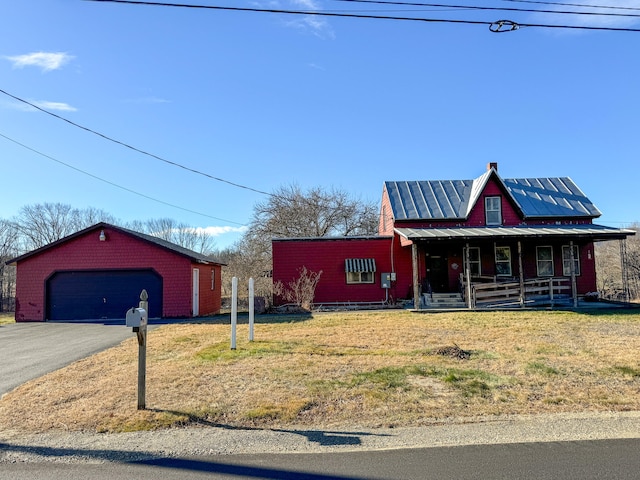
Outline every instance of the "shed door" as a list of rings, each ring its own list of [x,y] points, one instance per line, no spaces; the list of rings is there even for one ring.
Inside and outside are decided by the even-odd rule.
[[[192,302],[192,313],[194,317],[199,316],[199,273],[200,273],[199,269],[193,269],[193,274],[192,297],[193,295]]]
[[[102,270],[100,271],[79,271],[57,272],[48,279],[46,287],[47,320],[119,319],[124,319],[128,308],[139,306],[141,290],[146,289],[149,296],[149,317],[162,317],[162,277],[153,270]]]

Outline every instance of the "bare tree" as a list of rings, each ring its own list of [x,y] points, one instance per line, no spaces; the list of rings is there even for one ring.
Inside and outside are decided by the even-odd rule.
[[[345,190],[332,189],[328,191],[316,186],[306,191],[294,185],[279,187],[265,202],[256,204],[249,230],[256,235],[270,237],[315,237],[361,235],[372,235],[377,233],[378,214],[377,205],[354,198]]]
[[[622,262],[620,256],[620,242],[609,241],[596,243],[595,248],[595,252],[598,290],[603,297],[616,299],[623,293],[622,272]],[[640,224],[635,224],[628,228],[637,231],[636,235],[628,237],[625,241],[626,247],[626,259],[625,266],[628,277],[628,286],[631,299],[640,299]]]
[[[336,189],[326,190],[320,187],[311,188],[305,191],[294,185],[280,187],[265,201],[255,205],[250,225],[240,241],[231,249],[227,250],[221,260],[229,266],[223,271],[223,289],[230,295],[231,277],[237,277],[240,285],[245,285],[250,277],[254,278],[256,295],[262,296],[268,304],[272,296],[272,261],[271,242],[273,238],[325,237],[332,236],[376,235],[378,226],[378,209],[376,204],[365,202],[353,197],[349,192]]]
[[[12,309],[11,300],[14,296],[15,278],[15,267],[8,266],[4,263],[17,255],[18,247],[18,232],[13,223],[6,220],[0,219],[0,313]]]
[[[165,240],[193,251],[208,255],[212,253],[215,247],[215,243],[212,235],[207,233],[205,229],[194,227],[188,225],[169,218],[160,218],[158,219],[151,219],[134,229]]]
[[[14,219],[14,224],[18,231],[23,244],[21,248],[25,251],[38,248],[58,240],[101,221],[114,222],[113,217],[104,211],[93,208],[77,209],[69,205],[60,203],[44,203],[24,206],[20,210],[18,216]]]

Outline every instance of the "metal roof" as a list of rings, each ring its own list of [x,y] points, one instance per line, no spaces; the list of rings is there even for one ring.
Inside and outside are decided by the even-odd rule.
[[[569,177],[561,178],[506,179],[504,183],[514,200],[520,207],[527,217],[543,217],[566,216],[577,217],[581,216],[592,217],[598,217],[602,214],[597,208],[585,195]]]
[[[595,240],[607,240],[626,237],[635,234],[636,231],[590,224],[585,225],[535,226],[495,227],[466,227],[444,228],[395,228],[396,232],[403,237],[411,240],[450,239],[470,239],[503,238],[548,237],[552,236],[563,237],[588,238]]]
[[[101,222],[94,225],[74,233],[68,236],[39,248],[31,251],[7,261],[6,264],[11,265],[28,258],[39,254],[54,247],[81,236],[92,231],[97,231],[106,228],[116,230],[154,244],[160,247],[186,257],[196,262],[205,264],[226,265],[211,258],[203,254],[193,251],[160,238],[138,232],[104,222]]]
[[[502,179],[493,168],[474,180],[387,181],[383,185],[389,197],[393,215],[395,220],[462,220],[467,218],[481,195],[489,179],[494,176],[509,194],[516,208],[522,212],[524,218],[557,217],[581,217],[594,218],[602,214],[569,177],[558,178]]]
[[[354,258],[350,259],[345,259],[345,272],[375,272],[376,268],[375,259],[371,258],[367,258],[359,259]]]

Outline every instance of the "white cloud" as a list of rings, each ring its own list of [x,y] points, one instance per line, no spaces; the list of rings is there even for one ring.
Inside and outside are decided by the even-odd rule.
[[[288,17],[288,20],[284,22],[285,26],[302,31],[310,32],[314,35],[320,38],[336,38],[331,26],[325,17],[309,14],[311,15],[295,15]],[[260,8],[267,8],[291,10],[300,10],[317,11],[321,10],[320,4],[315,0],[288,0],[285,5],[279,1],[257,2],[253,4]]]
[[[313,0],[292,0],[292,3],[297,6],[303,8],[311,10],[318,10],[319,8],[318,3]]]
[[[37,106],[46,110],[69,111],[77,111],[76,108],[68,104],[61,102],[41,101],[32,102]]]
[[[63,52],[34,52],[28,54],[13,56],[5,56],[6,59],[13,63],[13,68],[22,68],[28,66],[33,66],[41,68],[45,72],[59,69],[75,57]]]
[[[313,15],[309,15],[296,18],[285,23],[289,27],[304,31],[308,31],[320,38],[327,38],[334,39],[335,35],[331,26],[326,20],[325,18]]]
[[[219,236],[230,233],[243,233],[247,231],[248,227],[244,226],[239,227],[225,226],[210,226],[206,227],[197,227],[193,229],[196,233],[205,233],[214,237]]]
[[[52,110],[72,112],[77,111],[77,108],[70,105],[62,102],[40,101],[31,101],[32,104],[43,109],[48,110]],[[25,103],[17,102],[4,102],[2,105],[7,108],[11,108],[27,112],[34,112],[38,110],[30,105]]]

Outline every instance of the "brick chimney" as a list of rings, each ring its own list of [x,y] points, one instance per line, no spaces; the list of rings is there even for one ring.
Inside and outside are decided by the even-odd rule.
[[[498,163],[496,162],[491,162],[487,164],[487,171],[491,170],[493,168],[497,173],[498,169]]]

